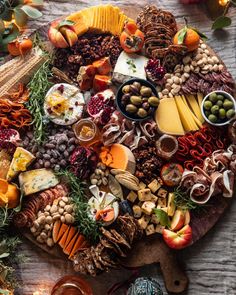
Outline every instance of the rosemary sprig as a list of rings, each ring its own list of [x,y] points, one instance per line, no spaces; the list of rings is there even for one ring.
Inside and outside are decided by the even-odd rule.
[[[174,200],[175,204],[175,205],[183,210],[192,210],[199,209],[201,206],[198,204],[192,201],[189,196],[178,187],[179,188],[176,188],[174,192],[175,196]]]
[[[79,228],[81,233],[89,240],[93,243],[96,242],[100,235],[100,233],[99,229],[101,225],[101,224],[91,219],[88,214],[88,206],[87,199],[85,195],[85,184],[78,179],[73,173],[67,170],[62,170],[56,173],[57,176],[61,178],[68,184],[70,188],[70,192],[69,195],[71,198],[75,206],[75,223]]]
[[[30,92],[30,96],[29,100],[26,104],[26,106],[30,112],[33,118],[32,124],[34,125],[34,136],[37,143],[39,144],[43,142],[45,138],[46,134],[44,118],[44,112],[43,108],[45,96],[48,90],[52,85],[52,84],[49,80],[50,77],[52,77],[51,69],[50,68],[51,58],[48,56],[46,61],[42,65],[36,72],[29,83],[28,86]]]

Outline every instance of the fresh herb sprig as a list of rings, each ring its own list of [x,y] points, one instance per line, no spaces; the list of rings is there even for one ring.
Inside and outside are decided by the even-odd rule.
[[[62,170],[56,173],[57,176],[61,178],[68,184],[70,188],[70,192],[69,195],[71,198],[75,206],[75,222],[77,226],[78,226],[80,231],[86,238],[92,242],[96,242],[100,235],[99,227],[100,229],[101,224],[91,219],[88,214],[88,206],[87,199],[85,195],[85,184],[78,179],[73,173],[67,170]]]
[[[129,66],[128,69],[134,73],[137,72],[136,67],[136,66],[133,60],[129,59],[128,58],[126,62]]]
[[[176,206],[182,209],[183,210],[192,210],[199,209],[201,206],[198,204],[192,201],[188,195],[179,188],[176,188],[174,192],[175,196],[174,201]]]
[[[52,74],[50,66],[51,62],[51,59],[48,55],[46,61],[42,65],[36,72],[29,83],[28,86],[30,92],[30,96],[29,100],[26,104],[26,106],[29,110],[33,118],[32,123],[34,127],[34,135],[35,139],[38,144],[42,143],[45,140],[46,134],[44,118],[44,110],[43,108],[45,96],[48,90],[52,85],[52,84],[49,80],[50,77],[52,77]]]

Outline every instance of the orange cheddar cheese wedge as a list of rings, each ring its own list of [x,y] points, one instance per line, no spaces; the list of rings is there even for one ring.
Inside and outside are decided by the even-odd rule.
[[[68,229],[68,225],[67,225],[63,223],[62,223],[58,234],[56,240],[56,242],[58,242],[67,230]]]
[[[69,225],[66,231],[61,238],[59,242],[60,247],[63,249],[65,244],[70,230],[70,226]]]
[[[72,226],[71,226],[66,240],[64,245],[63,249],[67,249],[66,248],[70,242],[77,232],[77,228]]]

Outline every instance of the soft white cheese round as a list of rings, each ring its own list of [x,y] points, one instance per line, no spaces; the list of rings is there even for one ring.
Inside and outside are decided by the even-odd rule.
[[[44,106],[45,115],[54,123],[60,125],[69,125],[73,124],[81,118],[84,104],[85,104],[84,96],[80,91],[80,89],[75,86],[69,84],[63,83],[59,83],[50,88],[45,97]]]

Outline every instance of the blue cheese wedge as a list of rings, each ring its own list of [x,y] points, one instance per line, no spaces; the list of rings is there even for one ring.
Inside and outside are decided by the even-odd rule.
[[[45,114],[50,120],[56,124],[61,125],[70,125],[74,123],[80,119],[82,115],[83,107],[85,103],[84,96],[78,88],[72,85],[64,83],[59,83],[61,84],[56,84],[50,88],[46,95],[44,103],[44,108]]]
[[[22,191],[24,195],[30,195],[50,188],[55,186],[59,183],[59,179],[56,176],[52,170],[43,168],[41,169],[37,169],[25,172],[22,172],[19,176],[19,180],[21,191]]]
[[[132,78],[136,78],[145,79],[146,81],[146,76],[145,67],[147,63],[148,59],[145,57],[140,55],[134,54],[129,54],[123,51],[120,55],[115,66],[112,79],[113,82],[122,83],[126,82],[127,81]]]

